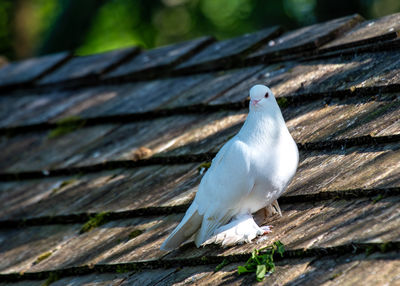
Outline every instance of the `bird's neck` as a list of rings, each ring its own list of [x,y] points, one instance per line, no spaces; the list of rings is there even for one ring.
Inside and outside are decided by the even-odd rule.
[[[261,145],[266,146],[276,141],[282,139],[280,138],[288,132],[284,120],[281,114],[269,114],[258,112],[250,112],[247,118],[245,123],[239,133],[239,138],[250,145]]]

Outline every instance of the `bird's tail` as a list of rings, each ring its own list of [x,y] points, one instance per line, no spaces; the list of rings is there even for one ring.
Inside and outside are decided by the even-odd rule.
[[[197,206],[193,203],[186,212],[185,216],[180,223],[168,237],[161,246],[161,250],[172,250],[178,247],[181,243],[185,241],[189,238],[200,228],[203,216],[198,213]]]
[[[232,217],[232,213],[233,212],[229,211],[224,212],[221,210],[217,217],[209,217],[205,216],[201,225],[201,226],[200,230],[196,233],[195,239],[195,243],[198,248],[202,245],[208,244],[209,243],[205,243],[208,239],[214,235],[215,230],[221,226],[222,225],[224,225],[229,222],[229,221]]]

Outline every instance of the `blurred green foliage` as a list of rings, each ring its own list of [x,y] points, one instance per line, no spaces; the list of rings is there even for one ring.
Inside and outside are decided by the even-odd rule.
[[[244,0],[83,0],[0,0],[0,54],[12,59],[28,57],[38,54],[45,54],[65,50],[74,50],[77,54],[84,55],[135,45],[150,48],[206,35],[213,35],[219,39],[232,37],[273,25],[280,25],[290,29],[355,13],[359,13],[366,18],[375,18],[400,11],[400,0],[394,0]]]

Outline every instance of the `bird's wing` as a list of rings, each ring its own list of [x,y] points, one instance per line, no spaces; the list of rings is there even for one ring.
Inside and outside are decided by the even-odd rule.
[[[240,207],[240,203],[250,192],[254,185],[254,178],[250,172],[251,152],[247,144],[233,137],[220,151],[214,159],[210,168],[206,173],[199,187],[194,203],[197,205],[199,213],[203,216],[202,226],[196,238],[196,243],[200,244],[210,237],[216,228],[228,222],[232,216],[236,215]]]

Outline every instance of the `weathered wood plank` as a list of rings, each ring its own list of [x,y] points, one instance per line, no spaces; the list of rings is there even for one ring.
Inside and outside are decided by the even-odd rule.
[[[197,154],[209,152],[217,152],[222,145],[239,131],[247,115],[247,110],[217,112],[209,114],[180,115],[120,125],[116,124],[101,125],[90,127],[78,127],[64,135],[54,138],[50,136],[54,131],[25,134],[8,138],[3,136],[0,141],[0,145],[4,151],[0,156],[0,167],[4,171],[15,171],[80,166],[96,164],[112,160],[132,160],[156,155],[163,156]],[[383,136],[400,134],[399,115],[400,104],[397,94],[383,94],[374,98],[363,98],[333,99],[328,103],[324,100],[317,100],[307,104],[283,108],[283,113],[290,131],[296,142],[303,143],[356,138],[366,136]],[[141,150],[146,150],[146,154],[142,154]],[[83,141],[81,135],[85,134]],[[59,152],[61,147],[64,152]]]
[[[369,53],[349,56],[337,57],[321,60],[317,60],[305,62],[288,62],[270,65],[263,70],[239,84],[229,91],[210,102],[210,104],[233,102],[244,99],[248,94],[249,87],[257,83],[267,84],[272,90],[276,97],[309,96],[316,94],[320,94],[320,98],[324,96],[328,99],[340,92],[346,92],[350,95],[355,92],[358,94],[370,95],[379,94],[379,89],[390,91],[398,91],[398,86],[400,82],[399,74],[400,64],[400,54],[397,50],[378,53]]]
[[[350,98],[345,100],[333,99],[328,104],[326,100],[317,100],[313,102],[296,106],[291,106],[281,109],[288,128],[296,142],[300,143],[353,138],[364,136],[380,136],[400,134],[399,114],[400,110],[400,102],[397,95],[383,95],[373,100],[369,99]],[[165,142],[169,147],[159,155],[176,155],[200,153],[209,151],[216,152],[225,142],[239,131],[247,115],[247,109],[230,114],[220,119],[209,115],[210,123],[206,123],[201,120],[191,128],[182,132],[180,136]]]
[[[397,269],[400,265],[400,261],[396,252],[391,252],[386,254],[378,253],[370,255],[365,254],[353,255],[349,254],[341,256],[330,256],[315,258],[307,258],[286,260],[276,262],[276,268],[274,273],[270,275],[261,283],[257,283],[255,277],[255,273],[251,273],[243,275],[238,275],[237,270],[238,266],[243,266],[245,263],[236,263],[230,264],[222,268],[222,270],[215,272],[213,266],[208,266],[186,267],[162,280],[165,284],[184,285],[188,283],[194,283],[197,285],[303,285],[358,285],[364,284],[366,280],[373,285],[394,285],[398,282]],[[381,269],[378,274],[376,269]]]
[[[127,280],[131,273],[112,273],[108,274],[95,274],[82,276],[70,277],[62,278],[50,284],[53,286],[63,286],[67,285],[72,286],[72,285],[91,286],[115,286],[124,285],[120,284]],[[149,285],[147,284],[141,283],[140,285]],[[159,270],[160,274],[164,270]]]
[[[165,108],[170,108],[186,106],[197,104],[206,104],[219,96],[228,90],[236,88],[234,87],[242,82],[246,82],[248,78],[252,76],[262,68],[261,66],[256,66],[254,67],[244,68],[226,72],[222,72],[214,73],[212,78],[210,78],[205,81],[182,93],[178,96],[171,100],[166,104],[161,107]]]
[[[87,88],[74,91],[56,92],[43,95],[12,95],[1,98],[2,114],[0,126],[12,126],[42,122],[47,120],[54,121],[71,116],[78,116],[82,118],[112,115],[131,114],[137,112],[145,112],[165,108],[180,107],[200,103],[208,103],[212,104],[242,101],[247,97],[249,87],[256,83],[261,83],[269,85],[277,97],[306,96],[317,94],[330,98],[330,94],[336,94],[340,92],[346,92],[350,95],[355,91],[357,95],[363,92],[372,96],[382,88],[388,91],[398,88],[400,81],[399,74],[400,60],[399,51],[372,53],[349,57],[340,57],[301,63],[295,62],[289,62],[269,66],[261,71],[257,71],[257,67],[223,73],[207,73],[194,76],[173,78],[115,86],[101,86],[94,88]]]
[[[331,152],[327,151],[319,152],[312,152],[301,155],[302,159],[297,172],[293,181],[287,190],[286,195],[304,194],[309,194],[331,190],[340,190],[364,188],[383,188],[393,186],[398,186],[400,182],[400,175],[398,171],[400,167],[400,144],[391,145],[389,144],[380,151],[373,151],[369,148],[361,149],[351,148],[347,150],[339,150]],[[395,149],[389,150],[390,146]]]
[[[87,175],[53,178],[38,181],[34,180],[0,184],[0,215],[2,220],[73,214],[85,212],[117,212],[151,207],[184,205],[190,203],[194,196],[202,177],[199,170],[200,163],[177,165],[157,165],[125,170],[118,170]],[[375,151],[371,148],[313,152],[302,153],[298,170],[292,182],[285,193],[285,197],[301,195],[317,196],[326,192],[359,189],[358,196],[363,196],[363,189],[382,189],[400,186],[400,176],[398,172],[400,159],[399,144],[388,146],[380,150]]]
[[[280,37],[271,41],[247,57],[247,61],[252,62],[270,62],[271,59],[285,55],[294,54],[314,50],[337,37],[350,29],[363,20],[363,18],[357,14],[341,18],[322,23],[320,23],[285,33]]]
[[[45,132],[33,133],[11,137],[1,137],[0,144],[4,151],[0,155],[0,169],[7,170],[12,170],[80,166],[100,163],[109,160],[132,160],[140,158],[140,148],[146,148],[149,152],[149,156],[177,149],[175,154],[201,153],[218,144],[225,142],[226,138],[232,134],[229,129],[227,135],[224,130],[242,122],[246,112],[241,112],[221,112],[212,114],[175,116],[121,125],[116,124],[110,125],[101,125],[90,127],[77,128],[55,138],[51,136],[57,129]],[[59,152],[61,147],[64,152]]]
[[[127,87],[107,86],[99,86],[97,87],[85,88],[74,90],[56,91],[52,91],[44,93],[33,93],[21,92],[10,95],[5,95],[0,97],[0,126],[5,127],[37,124],[45,122],[58,122],[66,119],[77,118],[82,118],[87,110],[100,109],[102,105],[110,101],[115,97],[118,97],[122,91]]]
[[[335,99],[328,101],[324,100],[320,100],[307,104],[301,104],[298,106],[290,106],[284,109],[283,113],[288,128],[296,142],[300,143],[354,138],[364,136],[380,136],[400,134],[400,99],[399,94],[381,94],[373,98],[365,99],[355,98],[351,98],[343,100]]]
[[[242,36],[226,40],[216,42],[208,46],[186,61],[182,63],[175,68],[175,71],[184,72],[192,72],[195,70],[209,70],[218,67],[222,67],[226,69],[238,62],[241,61],[244,56],[258,47],[281,34],[282,30],[276,26],[259,31],[254,33],[246,34]]]
[[[66,117],[75,116],[82,118],[92,118],[106,116],[129,114],[141,112],[153,111],[174,98],[180,96],[180,94],[196,85],[209,79],[214,75],[211,74],[202,74],[197,76],[162,79],[152,81],[132,83],[108,86],[101,86],[94,88],[87,88],[72,92],[65,102],[60,103],[60,112],[48,119],[51,121],[61,120]]]
[[[275,262],[276,268],[274,273],[265,278],[262,284],[273,285],[306,285],[311,283],[316,284],[339,285],[355,285],[362,284],[366,281],[375,285],[396,285],[398,278],[397,274],[400,263],[397,252],[389,252],[387,253],[362,254],[354,255],[349,254],[338,256],[327,256],[316,259],[314,257],[294,259],[286,259]],[[232,263],[225,266],[219,271],[215,271],[215,265],[191,266],[186,267],[148,270],[135,273],[129,272],[123,273],[93,274],[62,278],[51,284],[56,286],[67,285],[91,285],[95,286],[106,285],[185,285],[189,284],[204,285],[260,285],[256,281],[254,273],[238,275],[237,268],[245,263]],[[28,281],[0,283],[0,285],[15,286],[42,285],[43,281]]]
[[[0,232],[2,236],[13,240],[11,244],[1,244],[2,258],[0,265],[0,272],[5,273],[27,271],[39,271],[64,268],[86,264],[109,263],[113,261],[131,261],[158,258],[164,254],[161,250],[154,248],[154,243],[160,244],[167,232],[171,231],[171,220],[175,220],[181,215],[173,215],[169,217],[141,218],[115,221],[101,225],[88,232],[79,234],[81,225],[42,227],[32,227],[28,229],[22,229],[11,232]],[[51,255],[37,263],[34,263],[41,254],[51,252]]]
[[[109,101],[100,108],[88,110],[82,115],[93,117],[101,115],[111,115],[128,114],[138,112],[143,112],[155,110],[161,108],[166,103],[184,94],[186,90],[188,90],[202,83],[204,84],[214,75],[210,74],[202,74],[193,76],[163,79],[124,86],[120,87],[125,89],[119,93],[119,96]]]
[[[19,61],[10,63],[4,66],[0,70],[0,87],[9,86],[13,86],[30,83],[39,78],[59,65],[60,65],[66,61],[70,58],[70,53],[66,52],[56,53],[58,54],[47,55],[42,57]]]
[[[372,20],[362,22],[358,24],[353,28],[341,36],[334,40],[324,45],[320,48],[320,52],[326,52],[346,48],[367,44],[375,44],[380,41],[384,41],[394,39],[396,39],[399,31],[400,31],[400,13],[397,13],[380,18]]]
[[[268,223],[274,226],[273,232],[267,236],[259,238],[253,243],[225,249],[215,246],[209,246],[198,249],[191,243],[169,253],[159,250],[160,245],[167,236],[182,218],[183,214],[179,214],[162,217],[128,219],[109,222],[99,226],[86,233],[78,234],[79,225],[31,227],[18,230],[1,230],[1,236],[12,240],[11,243],[0,246],[4,258],[0,263],[2,273],[25,271],[40,271],[52,269],[57,269],[79,265],[117,263],[155,259],[161,259],[199,257],[206,255],[224,255],[250,253],[255,247],[259,248],[279,239],[285,244],[287,249],[318,248],[338,246],[354,242],[365,243],[371,242],[378,243],[400,240],[400,234],[398,227],[400,216],[396,211],[400,198],[396,197],[389,197],[373,203],[368,199],[348,201],[343,200],[320,203],[308,203],[282,206],[283,218],[268,219]],[[39,262],[34,264],[40,254],[51,250],[51,255]]]
[[[266,285],[362,285],[367,281],[373,285],[396,285],[399,279],[397,275],[397,269],[400,265],[400,261],[396,252],[391,252],[386,254],[378,253],[370,255],[365,254],[353,255],[349,254],[341,256],[331,256],[315,258],[309,258],[286,260],[276,262],[276,269],[274,273],[270,275],[261,283],[257,283],[254,273],[242,275],[237,275],[237,267],[245,263],[234,263],[226,266],[216,273],[211,266],[186,267],[179,271],[165,278],[162,282],[169,283],[176,285],[184,285],[188,283],[196,283],[196,285],[257,285],[261,284]]]
[[[98,140],[89,145],[86,149],[81,151],[81,155],[75,162],[71,161],[67,164],[60,162],[59,166],[65,167],[74,165],[79,166],[89,165],[111,160],[133,160],[156,155],[181,155],[196,154],[209,151],[214,146],[226,141],[227,137],[231,135],[231,127],[241,123],[245,117],[246,112],[218,112],[220,113],[197,115],[188,115],[174,116],[129,124],[125,124],[111,132],[100,140]],[[238,130],[236,126],[233,130]]]
[[[119,65],[124,61],[129,59],[138,53],[139,49],[136,47],[129,48],[98,54],[73,58],[68,62],[53,72],[45,76],[36,83],[39,84],[51,84],[85,78],[85,79],[92,78],[97,78],[109,70]]]
[[[45,253],[48,253],[55,250],[77,234],[81,226],[82,225],[53,225],[51,226],[42,226],[25,229],[17,229],[5,231],[0,231],[0,251],[1,255],[0,264],[0,273],[15,272],[23,272],[31,268],[39,256]]]
[[[199,163],[171,166],[163,166],[159,165],[140,168],[132,170],[118,170],[111,172],[103,172],[92,175],[65,177],[40,181],[20,182],[16,184],[1,184],[0,198],[2,199],[0,204],[2,208],[0,214],[2,220],[28,217],[49,216],[87,212],[120,211],[150,207],[179,205],[189,203],[193,198],[201,177],[198,170]]]
[[[306,271],[296,279],[293,283],[300,285],[307,283],[325,283],[328,285],[362,285],[366,283],[373,285],[395,285],[399,283],[399,278],[396,272],[396,268],[398,268],[400,263],[397,252],[389,252],[391,253],[384,254],[378,253],[370,255],[366,254],[354,255],[349,254],[337,259],[324,258],[315,260],[308,263]]]
[[[24,280],[26,281],[14,282],[0,282],[0,285],[3,286],[43,286],[46,280]]]
[[[0,118],[0,126],[5,127],[27,125],[35,124],[45,122],[54,117],[72,104],[77,104],[82,98],[88,95],[86,93],[60,92],[55,91],[48,93],[45,95],[19,93],[8,96],[1,96],[0,99],[3,108],[0,107],[2,112]]]
[[[149,73],[156,73],[164,72],[173,66],[184,60],[214,41],[213,37],[203,37],[197,39],[177,44],[166,46],[143,52],[131,60],[121,65],[104,76],[104,78],[110,79],[111,78],[123,78],[137,76],[149,76]],[[140,73],[148,73],[144,74],[140,75]]]
[[[266,220],[265,224],[273,226],[273,231],[268,235],[257,238],[253,243],[241,245],[225,249],[212,245],[197,249],[192,241],[171,252],[161,259],[199,257],[213,255],[225,256],[235,254],[251,253],[254,248],[261,248],[279,239],[285,245],[287,250],[292,249],[303,249],[338,246],[354,242],[363,243],[383,243],[387,241],[399,241],[400,233],[398,226],[400,216],[396,209],[400,199],[396,197],[388,197],[374,203],[369,199],[364,199],[348,201],[340,200],[321,203],[309,203],[286,205],[281,206],[283,216],[280,218],[276,216]],[[174,225],[178,224],[178,220]]]
[[[6,151],[0,155],[0,169],[19,170],[27,168],[43,170],[56,167],[57,164],[62,164],[68,165],[82,157],[84,148],[94,141],[99,140],[116,127],[115,125],[103,125],[87,129],[85,128],[73,127],[77,129],[70,133],[65,126],[60,128],[60,129],[39,134],[29,134],[10,138],[9,140],[1,142]],[[62,137],[63,131],[69,133]],[[60,135],[56,134],[60,131]]]
[[[255,273],[251,273],[243,275],[238,275],[237,270],[239,265],[243,267],[244,263],[232,263],[225,266],[219,271],[215,271],[216,265],[211,265],[187,267],[181,269],[164,278],[162,282],[169,285],[186,285],[192,283],[198,285],[288,285],[306,271],[307,266],[312,260],[312,258],[306,258],[302,259],[298,259],[279,261],[275,263],[276,267],[275,272],[267,277],[262,283],[256,281]]]

